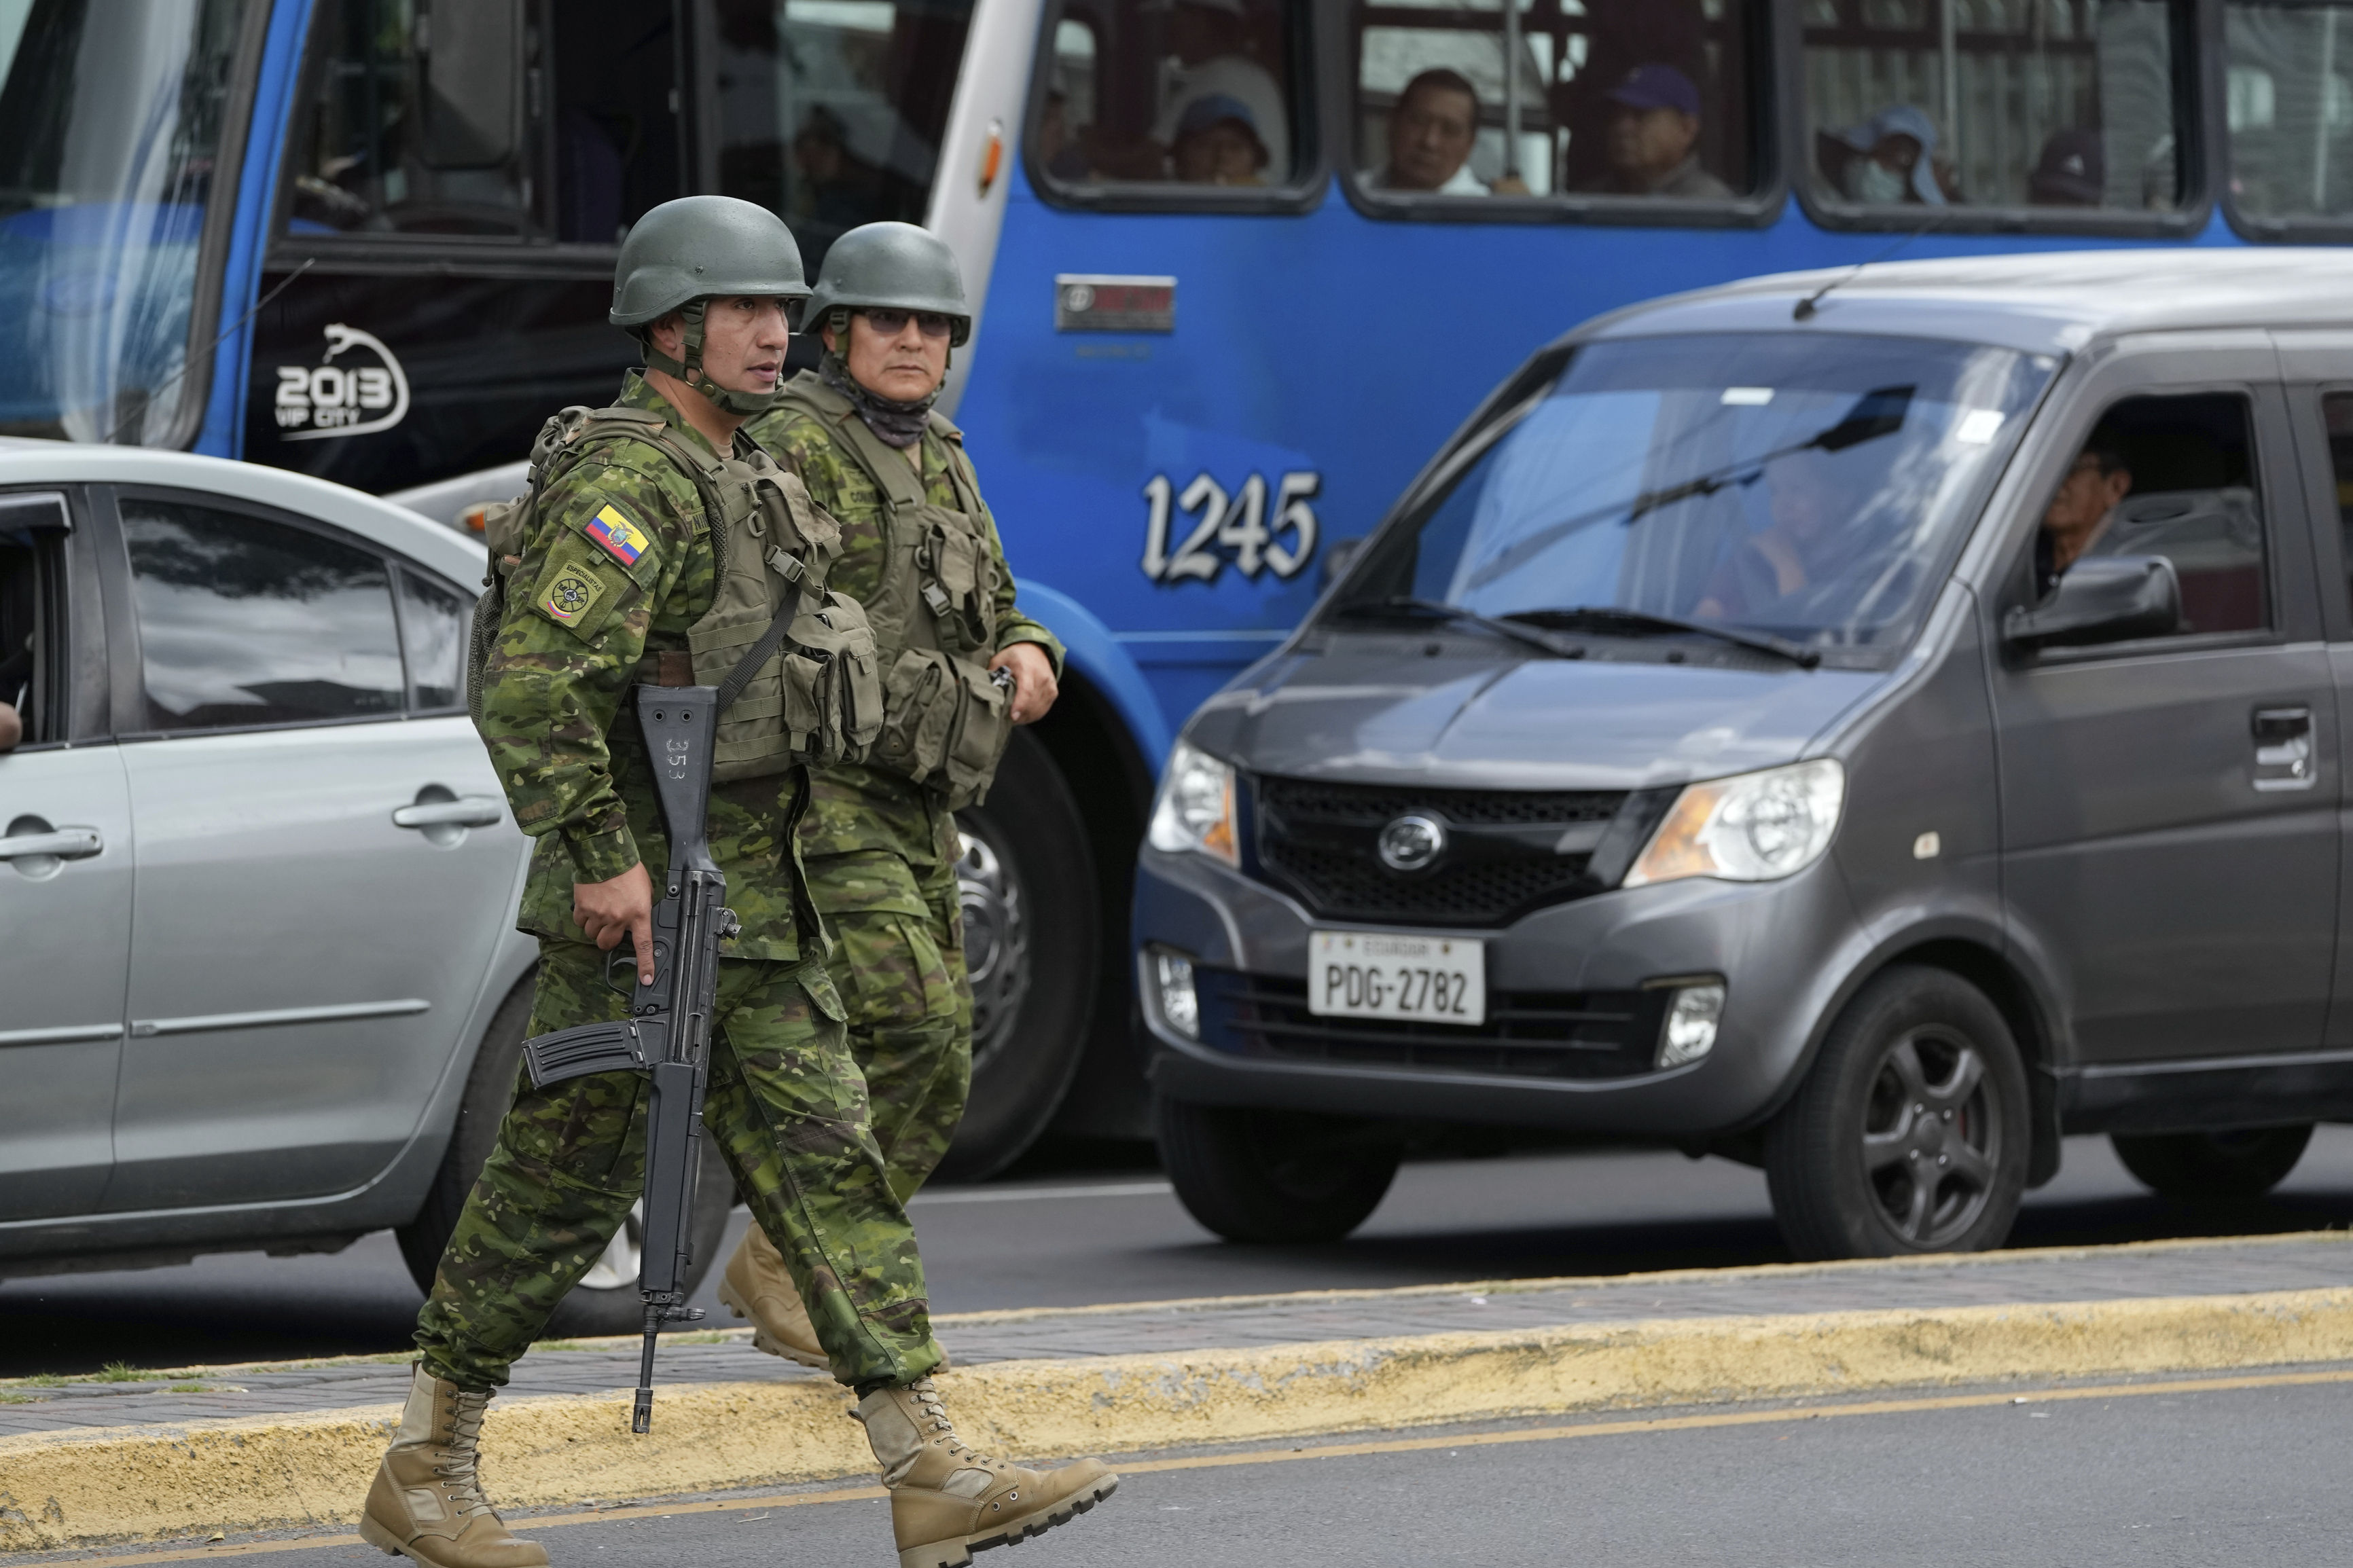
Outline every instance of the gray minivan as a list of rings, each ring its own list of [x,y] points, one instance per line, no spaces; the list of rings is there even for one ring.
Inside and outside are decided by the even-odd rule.
[[[2353,259],[2333,251],[2243,250],[2018,255],[1766,278],[1620,311],[1551,343],[1502,385],[1410,487],[1294,636],[1195,714],[1171,755],[1139,868],[1134,926],[1164,1158],[1192,1214],[1237,1240],[1336,1237],[1368,1215],[1415,1136],[1468,1127],[1653,1142],[1763,1165],[1788,1246],[1806,1258],[1990,1248],[2005,1239],[2023,1192],[2056,1173],[2063,1133],[2109,1132],[2128,1168],[2160,1192],[2211,1198],[2260,1194],[2288,1173],[2318,1121],[2353,1116],[2353,944],[2348,944],[2337,691],[2353,681],[2345,520],[2353,519]]]

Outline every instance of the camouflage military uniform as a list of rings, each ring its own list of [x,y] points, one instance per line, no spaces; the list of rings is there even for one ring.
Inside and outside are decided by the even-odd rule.
[[[865,1074],[876,1137],[888,1161],[892,1188],[902,1200],[915,1191],[942,1160],[964,1110],[971,1072],[972,1005],[965,972],[955,868],[960,852],[955,819],[940,793],[878,767],[845,764],[812,771],[812,800],[799,834],[811,894],[837,939],[828,968],[846,1002],[852,1050]],[[853,598],[872,597],[889,559],[887,503],[859,464],[806,409],[788,407],[757,417],[745,427],[778,462],[794,470],[841,529],[841,553],[829,576],[830,586]],[[1060,677],[1064,649],[1048,628],[1017,611],[1012,580],[991,518],[988,528],[998,563],[997,648],[1026,641],[1040,646]],[[927,500],[958,508],[945,441],[928,430],[917,447]]]
[[[623,1016],[625,999],[603,983],[604,960],[571,917],[573,883],[607,880],[643,860],[658,881],[668,853],[641,742],[624,701],[643,653],[678,648],[712,600],[717,568],[695,483],[649,443],[619,437],[601,441],[548,487],[511,586],[507,616],[489,668],[484,734],[521,826],[537,838],[519,924],[542,939],[542,961],[533,1033]],[[853,1384],[912,1382],[939,1364],[914,1239],[870,1124],[863,1079],[845,1045],[842,1005],[823,966],[821,926],[803,888],[793,836],[806,802],[803,769],[714,787],[707,833],[744,931],[723,952],[706,1120],[758,1222],[786,1258],[838,1378]],[[645,1084],[637,1074],[604,1074],[537,1090],[522,1081],[493,1152],[457,1224],[417,1332],[426,1370],[467,1390],[497,1387],[566,1292],[596,1260],[642,1188]],[[620,402],[660,413],[686,440],[703,443],[667,403],[632,376]]]

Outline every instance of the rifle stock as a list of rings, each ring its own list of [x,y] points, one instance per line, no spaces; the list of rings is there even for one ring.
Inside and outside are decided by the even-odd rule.
[[[632,1070],[648,1074],[651,1089],[647,1131],[640,1292],[645,1305],[643,1348],[630,1429],[649,1431],[653,1363],[658,1333],[664,1322],[696,1320],[703,1314],[684,1305],[692,1257],[691,1230],[720,943],[738,930],[735,915],[724,906],[725,884],[707,845],[706,822],[719,691],[708,687],[664,688],[637,687],[637,709],[670,842],[666,885],[653,917],[654,982],[633,987],[627,1020],[575,1026],[525,1042],[525,1066],[535,1088],[598,1072]]]

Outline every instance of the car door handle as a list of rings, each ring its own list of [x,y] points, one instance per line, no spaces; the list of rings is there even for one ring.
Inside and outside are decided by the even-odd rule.
[[[475,827],[495,826],[503,816],[502,803],[485,797],[463,797],[459,799],[419,803],[396,808],[391,813],[393,824],[402,828],[421,829],[438,826]]]
[[[2252,717],[2252,733],[2256,744],[2254,762],[2259,772],[2253,782],[2259,791],[2307,788],[2317,781],[2313,769],[2313,713],[2309,707],[2256,709]]]
[[[47,832],[16,835],[0,837],[0,860],[36,857],[51,857],[61,859],[83,858],[100,854],[103,847],[101,836],[96,828],[69,826]]]

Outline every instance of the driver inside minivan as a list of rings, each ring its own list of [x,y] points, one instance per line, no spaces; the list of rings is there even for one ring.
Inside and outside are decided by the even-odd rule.
[[[2073,462],[2048,505],[2036,542],[2038,579],[2047,594],[2060,576],[2108,531],[2123,500],[2133,489],[2134,479],[2120,447],[2103,431],[2095,430]]]

